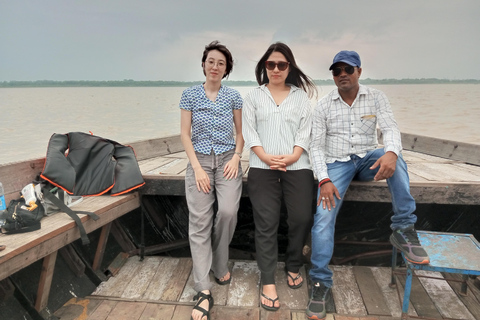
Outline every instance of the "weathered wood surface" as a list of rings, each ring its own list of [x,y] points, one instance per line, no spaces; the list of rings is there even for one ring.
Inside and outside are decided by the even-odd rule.
[[[41,229],[27,233],[15,234],[0,234],[0,243],[6,245],[6,249],[0,252],[0,280],[5,278],[36,261],[54,252],[68,244],[80,238],[80,233],[73,219],[65,213],[58,213],[48,217],[44,217],[41,221]],[[115,197],[105,196],[86,198],[72,209],[82,211],[91,211],[98,215],[99,219],[96,222],[87,215],[81,214],[79,216],[87,233],[89,233],[99,228],[121,216],[139,207],[140,203],[138,192]]]
[[[480,146],[468,145],[470,152],[467,157],[466,151],[457,154],[466,156],[468,160],[462,161],[447,156],[442,158],[443,152],[434,152],[425,146],[430,138],[435,146],[439,142],[432,138],[421,137],[422,144],[411,151],[407,149],[403,151],[403,156],[408,166],[409,171],[411,192],[417,203],[459,204],[472,205],[478,205],[480,197],[480,165],[475,165],[471,158],[479,152]],[[150,194],[177,195],[181,196],[185,195],[184,187],[185,169],[188,162],[186,155],[179,145],[179,141],[173,142],[175,138],[170,138],[172,143],[175,147],[170,149],[182,151],[169,153],[139,161],[139,165],[146,182],[143,193]],[[345,197],[346,201],[386,202],[390,202],[391,198],[385,181],[373,182],[363,182],[353,181]],[[248,196],[246,186],[248,174],[248,166],[249,150],[244,150],[241,162],[244,173],[243,180],[244,184],[243,196]],[[423,150],[434,154],[419,153]],[[462,150],[467,147],[463,145]]]
[[[76,319],[116,319],[121,314],[127,314],[130,319],[189,319],[194,302],[192,300],[194,293],[191,272],[191,258],[175,258],[152,256],[140,261],[138,257],[131,257],[117,275],[102,283],[92,295],[84,298],[73,298],[54,314],[63,320]],[[309,292],[306,284],[296,291],[287,287],[283,263],[278,264],[276,279],[281,306],[279,312],[268,312],[259,306],[260,285],[259,272],[255,261],[230,261],[233,281],[228,285],[220,286],[215,283],[211,274],[212,290],[216,305],[212,310],[211,319],[269,319],[304,320]],[[354,320],[364,319],[391,320],[400,318],[403,289],[399,280],[399,290],[389,287],[391,268],[371,267],[331,266],[334,273],[333,301],[336,311],[327,313],[327,320]],[[414,286],[412,290],[410,315],[438,319],[478,319],[479,309],[480,290],[473,285],[474,281],[470,279],[466,298],[459,295],[460,283],[420,277],[414,279]],[[436,276],[443,276],[447,279],[458,279],[457,275],[424,273],[416,272],[417,275]],[[400,267],[397,271],[406,271]]]
[[[404,149],[415,151],[440,157],[453,160],[459,160],[463,162],[480,165],[480,147],[477,145],[465,143],[422,136],[412,134],[402,133],[402,144]]]

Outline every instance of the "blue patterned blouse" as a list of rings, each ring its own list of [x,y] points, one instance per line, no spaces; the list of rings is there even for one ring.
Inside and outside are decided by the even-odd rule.
[[[243,101],[239,92],[236,90],[222,85],[214,102],[207,98],[203,85],[196,85],[184,90],[180,102],[179,108],[192,112],[192,143],[195,151],[204,154],[210,154],[213,148],[214,154],[220,154],[235,148],[233,114],[233,110],[237,110],[242,108]]]

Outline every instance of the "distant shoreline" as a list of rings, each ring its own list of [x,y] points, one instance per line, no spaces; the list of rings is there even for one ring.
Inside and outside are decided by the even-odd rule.
[[[201,83],[204,81],[191,81],[187,82],[181,81],[137,81],[129,79],[130,80],[113,80],[101,81],[79,80],[60,81],[48,80],[26,81],[6,81],[0,82],[0,88],[50,87],[187,87]],[[377,84],[428,84],[480,84],[480,80],[474,79],[456,80],[431,78],[411,79],[368,79],[361,79],[361,83],[366,85]],[[234,81],[226,80],[222,83],[228,86],[256,86],[258,82],[252,81]],[[315,84],[320,85],[334,85],[333,80],[314,80]]]

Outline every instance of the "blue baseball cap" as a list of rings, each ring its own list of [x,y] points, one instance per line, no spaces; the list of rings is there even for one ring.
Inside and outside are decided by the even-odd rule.
[[[360,58],[357,52],[353,51],[349,51],[343,50],[336,54],[333,60],[333,62],[329,69],[330,70],[332,70],[332,67],[337,63],[342,62],[355,67],[355,66],[360,68],[361,64]]]

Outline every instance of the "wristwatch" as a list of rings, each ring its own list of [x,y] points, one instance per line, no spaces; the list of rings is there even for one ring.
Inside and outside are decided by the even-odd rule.
[[[233,152],[238,155],[241,160],[242,157],[242,153],[238,152]]]

